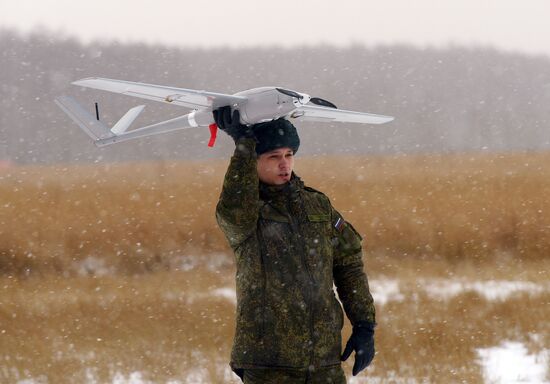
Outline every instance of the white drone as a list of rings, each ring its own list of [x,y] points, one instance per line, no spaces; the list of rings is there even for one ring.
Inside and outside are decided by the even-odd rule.
[[[249,125],[281,118],[292,119],[303,121],[338,122],[380,124],[392,121],[394,117],[338,109],[334,104],[320,98],[312,97],[306,94],[278,87],[260,87],[236,93],[232,95],[203,91],[94,77],[79,80],[71,83],[75,85],[137,97],[194,109],[188,114],[151,125],[126,131],[143,109],[144,105],[131,108],[111,129],[100,121],[97,103],[95,105],[96,112],[95,116],[86,110],[72,98],[67,96],[58,97],[55,101],[66,114],[70,117],[93,139],[96,146],[103,146],[136,138],[189,128],[209,126],[211,135],[209,146],[213,146],[216,137],[217,127],[214,121],[212,111],[220,107],[229,106],[240,111],[241,123]]]

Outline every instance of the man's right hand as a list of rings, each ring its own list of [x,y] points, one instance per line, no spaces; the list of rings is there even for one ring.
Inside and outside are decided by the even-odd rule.
[[[235,142],[243,137],[254,137],[253,131],[251,126],[247,126],[240,123],[240,113],[238,110],[234,110],[232,114],[230,106],[225,106],[217,109],[213,111],[213,116],[216,123],[218,127],[232,137]]]

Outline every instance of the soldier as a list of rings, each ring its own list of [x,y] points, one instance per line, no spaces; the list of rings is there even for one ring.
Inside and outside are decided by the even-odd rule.
[[[333,207],[325,195],[305,185],[293,171],[294,157],[300,143],[296,128],[287,120],[283,119],[247,126],[240,124],[239,110],[232,112],[229,106],[214,111],[214,118],[218,126],[234,139],[236,148],[229,165],[216,211],[217,221],[236,256],[236,287],[237,297],[236,330],[230,364],[233,370],[246,383],[347,383],[341,364],[355,350],[354,376],[370,364],[374,356],[375,311],[366,276],[363,270],[361,237],[355,230]],[[343,325],[343,312],[333,290],[333,282],[353,328],[351,336],[341,356],[341,332]]]

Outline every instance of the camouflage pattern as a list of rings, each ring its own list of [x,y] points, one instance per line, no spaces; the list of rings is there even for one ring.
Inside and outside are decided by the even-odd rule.
[[[299,370],[277,369],[255,369],[245,370],[243,380],[245,384],[282,384],[280,383],[289,384],[346,384],[346,378],[341,366],[323,368],[316,370]]]
[[[231,359],[231,368],[288,368],[305,370],[340,365],[343,312],[333,290],[333,282],[351,324],[361,320],[375,321],[375,311],[366,276],[363,270],[361,237],[349,223],[333,208],[325,195],[305,185],[295,174],[289,183],[282,186],[269,186],[259,182],[256,166],[255,143],[254,139],[240,139],[227,171],[216,211],[217,220],[236,256],[236,287],[237,299],[236,330]]]

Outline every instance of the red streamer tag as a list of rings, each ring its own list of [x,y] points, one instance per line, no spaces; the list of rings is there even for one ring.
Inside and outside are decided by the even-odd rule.
[[[213,147],[215,143],[216,140],[218,127],[217,126],[215,123],[209,125],[210,135],[210,139],[208,145],[209,147]]]

